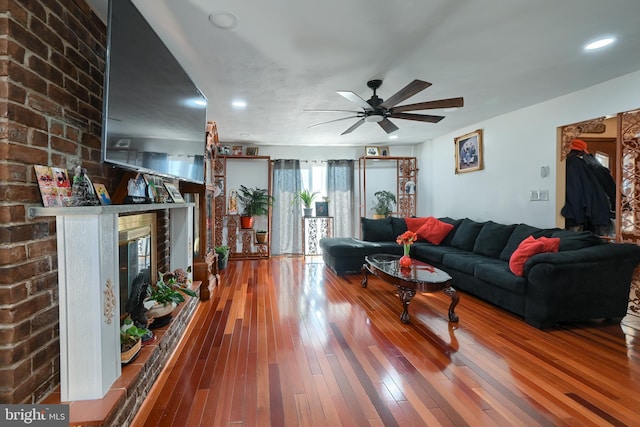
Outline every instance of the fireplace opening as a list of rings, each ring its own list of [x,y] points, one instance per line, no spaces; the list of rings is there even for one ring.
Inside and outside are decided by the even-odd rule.
[[[149,280],[154,282],[157,276],[156,223],[156,215],[151,213],[126,216],[120,216],[118,220],[119,252],[120,311],[121,320],[127,315],[126,307],[134,279],[141,273],[148,275]]]

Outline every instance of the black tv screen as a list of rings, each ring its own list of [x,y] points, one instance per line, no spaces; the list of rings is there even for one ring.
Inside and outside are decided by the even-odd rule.
[[[204,162],[206,119],[206,99],[185,71],[132,2],[128,0],[110,0],[107,27],[107,55],[106,60],[102,143],[103,161],[129,169],[199,183],[204,183]]]

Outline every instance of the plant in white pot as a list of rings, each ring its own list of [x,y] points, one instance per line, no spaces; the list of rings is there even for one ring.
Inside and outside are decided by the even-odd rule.
[[[146,314],[148,318],[153,318],[154,322],[149,327],[154,328],[162,326],[168,323],[171,319],[171,314],[177,305],[185,301],[184,295],[196,297],[197,293],[188,288],[187,284],[178,282],[178,277],[182,276],[181,272],[177,270],[177,273],[158,273],[159,277],[158,281],[147,288],[148,297],[145,302],[145,306],[148,310]]]
[[[311,192],[310,190],[304,189],[297,193],[292,201],[292,205],[301,203],[303,206],[304,217],[308,217],[312,216],[312,204],[315,198],[318,196],[319,192],[317,191]]]

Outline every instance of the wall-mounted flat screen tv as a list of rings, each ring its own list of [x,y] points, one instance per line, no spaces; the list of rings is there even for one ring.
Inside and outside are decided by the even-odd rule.
[[[110,0],[107,25],[107,54],[105,76],[102,147],[103,161],[129,169],[199,183],[204,183],[204,164],[206,117],[206,99],[157,34],[130,0]]]

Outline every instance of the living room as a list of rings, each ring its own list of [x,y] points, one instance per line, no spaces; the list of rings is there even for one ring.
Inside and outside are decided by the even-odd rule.
[[[24,90],[46,92],[47,83],[42,84],[39,75],[47,75],[58,83],[63,80],[57,73],[58,65],[43,65],[35,59],[31,64],[39,73],[26,66],[25,44],[31,53],[44,50],[39,42],[18,35],[19,42],[11,43],[12,91],[4,98],[10,101],[8,131],[2,144],[4,155],[1,161],[3,190],[1,263],[2,270],[3,340],[0,344],[4,355],[2,403],[38,403],[57,387],[59,370],[57,319],[57,256],[55,224],[51,221],[26,219],[26,210],[41,203],[32,171],[33,164],[50,164],[71,168],[74,160],[82,159],[93,178],[113,189],[119,178],[118,171],[100,163],[100,104],[101,78],[87,81],[88,93],[54,94],[57,103],[43,103],[40,96],[26,97]],[[541,227],[561,226],[562,184],[564,178],[560,128],[578,122],[635,110],[639,107],[640,71],[634,71],[561,96],[458,127],[417,144],[390,145],[391,155],[414,156],[419,159],[419,192],[417,212],[420,216],[445,216],[512,223],[525,223]],[[64,64],[63,68],[100,70],[104,63],[104,34],[93,30],[104,24],[92,14],[83,1],[68,11],[89,28],[83,35],[98,34],[93,55],[86,52],[84,57],[64,43],[74,61],[67,61],[58,53],[52,54],[52,64]],[[267,144],[260,147],[260,154],[276,159],[294,157],[310,161],[343,158],[356,160],[365,153],[363,146],[298,146]],[[476,173],[455,174],[454,139],[482,128],[484,168]],[[435,309],[417,308],[415,325],[424,341],[434,337],[424,329],[423,320],[437,317],[441,322],[446,300],[436,298]],[[27,13],[22,5],[12,4],[12,22],[24,22],[23,16],[53,13],[47,6],[31,6],[35,9]],[[69,108],[70,98],[83,100],[75,112],[60,120],[54,119],[59,104]],[[544,342],[544,336],[517,323],[518,339],[526,340],[528,335]],[[549,201],[530,201],[530,191],[549,190]],[[475,300],[472,306],[488,317],[506,320]],[[395,313],[397,301],[383,296],[385,309]],[[449,338],[445,322],[437,325],[436,336]],[[279,264],[274,260],[270,268],[249,266],[271,275]],[[359,286],[360,276],[353,276],[339,285]],[[637,400],[629,400],[625,417],[637,410]],[[370,145],[390,146],[383,134]],[[466,319],[461,315],[461,326],[471,318],[480,323],[482,316],[473,313]],[[636,355],[632,344],[628,363],[635,365]],[[371,288],[383,293],[383,286],[374,284]],[[229,275],[239,276],[240,270],[230,269]],[[354,292],[344,302],[359,298]],[[25,109],[15,108],[16,103],[30,106]],[[472,338],[460,341],[472,347]],[[541,168],[549,169],[548,175],[542,177]],[[591,337],[601,336],[596,327]],[[360,306],[355,311],[365,316]],[[474,99],[465,99],[470,107]],[[388,325],[397,319],[390,316]]]

